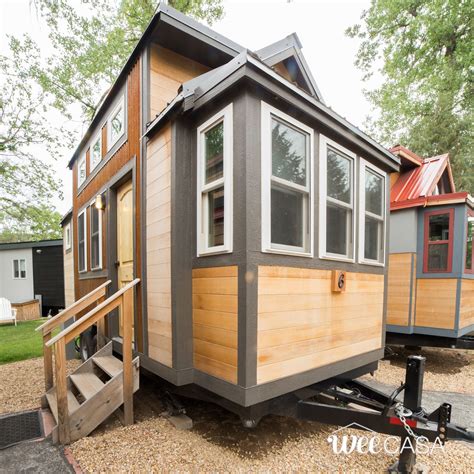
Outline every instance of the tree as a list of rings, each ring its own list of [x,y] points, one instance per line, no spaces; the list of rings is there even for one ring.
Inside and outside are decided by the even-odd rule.
[[[472,152],[474,141],[472,127],[474,120],[473,106],[474,86],[472,67],[474,56],[474,37],[472,15],[474,4],[472,0],[373,0],[369,9],[362,13],[362,23],[347,29],[347,35],[362,39],[355,63],[364,74],[364,80],[369,80],[382,63],[380,70],[384,80],[380,87],[365,93],[380,115],[368,122],[369,130],[388,147],[400,142],[422,156],[430,156],[449,152],[458,189],[474,192],[474,160]]]

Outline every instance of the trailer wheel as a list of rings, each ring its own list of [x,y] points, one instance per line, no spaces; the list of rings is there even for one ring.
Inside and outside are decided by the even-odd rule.
[[[84,362],[92,356],[96,352],[97,348],[97,336],[91,329],[81,334],[80,341],[80,350],[81,360]]]

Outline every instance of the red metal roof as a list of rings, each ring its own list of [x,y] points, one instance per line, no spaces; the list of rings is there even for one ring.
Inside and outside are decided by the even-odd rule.
[[[424,205],[428,205],[428,202],[449,201],[453,199],[465,199],[468,193],[455,193],[455,189],[449,161],[449,154],[445,154],[423,159],[414,153],[404,147],[398,145],[391,149],[393,153],[410,158],[410,163],[406,163],[407,166],[402,166],[401,172],[399,177],[392,187],[391,192],[391,210]],[[453,192],[442,195],[432,196],[436,186],[446,169],[452,191]]]

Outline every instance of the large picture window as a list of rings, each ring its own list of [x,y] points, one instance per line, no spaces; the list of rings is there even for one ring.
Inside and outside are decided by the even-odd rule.
[[[321,135],[320,140],[320,251],[321,258],[330,258],[353,261],[354,257],[355,227],[354,222],[354,205],[355,197],[354,174],[355,154]]]
[[[87,232],[86,209],[84,209],[78,216],[78,223],[77,227],[78,237],[78,272],[85,272],[87,269],[87,245],[86,238]]]
[[[454,217],[454,209],[426,212],[424,218],[424,260],[423,271],[426,273],[442,273],[451,272],[452,268],[453,225]]]
[[[310,128],[263,102],[262,103],[262,251],[308,255],[312,255],[312,246],[313,236],[312,225],[313,205],[312,176],[313,132]]]
[[[360,238],[359,245],[359,260],[363,263],[384,265],[385,221],[386,204],[385,201],[385,175],[382,171],[370,164],[361,158],[360,163],[360,199],[361,203],[359,229]]]
[[[26,270],[26,259],[14,259],[13,262],[13,279],[26,279],[27,275]]]
[[[102,212],[96,208],[95,204],[90,205],[90,242],[91,248],[90,252],[91,264],[91,270],[96,270],[102,268]]]
[[[466,247],[465,269],[467,273],[474,273],[474,263],[473,248],[474,226],[474,210],[469,210],[467,216],[467,224]]]
[[[219,253],[232,251],[232,222],[233,218],[232,205],[232,159],[233,137],[232,128],[232,103],[224,109],[199,127],[197,133],[198,147],[197,174],[198,186],[197,207],[198,238],[197,247],[199,255]]]

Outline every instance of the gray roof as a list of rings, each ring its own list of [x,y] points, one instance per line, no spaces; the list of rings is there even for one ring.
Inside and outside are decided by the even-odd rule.
[[[24,242],[4,243],[0,243],[0,251],[5,250],[19,249],[23,249],[41,247],[45,247],[62,246],[64,241],[60,239],[58,240],[50,240],[34,241]]]

